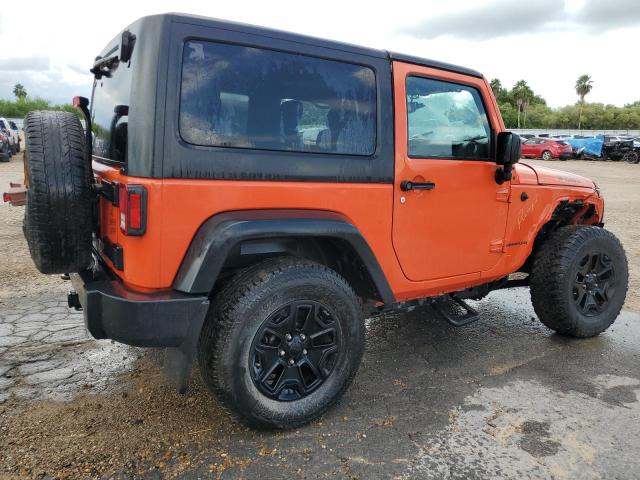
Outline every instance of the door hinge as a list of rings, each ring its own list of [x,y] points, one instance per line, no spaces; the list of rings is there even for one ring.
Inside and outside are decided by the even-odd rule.
[[[498,240],[494,240],[490,242],[490,252],[495,253],[501,253],[503,250],[504,244],[504,240],[500,239]]]
[[[502,188],[496,191],[496,200],[500,202],[510,203],[510,189],[508,188]]]

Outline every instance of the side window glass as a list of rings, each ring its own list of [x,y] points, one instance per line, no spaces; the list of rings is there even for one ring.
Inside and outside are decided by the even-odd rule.
[[[376,146],[376,82],[373,70],[365,66],[264,49],[202,41],[189,41],[184,44],[179,127],[182,140],[194,145],[356,155],[372,155]]]
[[[487,117],[479,92],[474,88],[457,84],[415,76],[409,76],[406,82],[408,122],[408,148],[410,156],[422,158],[477,159],[489,159],[491,132]]]

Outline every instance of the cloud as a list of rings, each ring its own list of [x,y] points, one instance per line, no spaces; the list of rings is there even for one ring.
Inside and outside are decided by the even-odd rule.
[[[640,24],[640,0],[586,0],[581,9],[571,13],[565,12],[565,0],[532,0],[524,2],[513,2],[509,0],[497,0],[491,3],[471,8],[461,12],[437,15],[398,32],[424,39],[431,39],[444,36],[449,36],[473,40],[484,40],[518,34],[565,31],[584,31],[601,33],[612,30]]]
[[[401,32],[420,38],[429,39],[447,35],[471,39],[481,40],[520,33],[534,32],[544,30],[551,24],[558,19],[558,14],[564,12],[564,0],[545,0],[521,2],[514,2],[510,0],[498,0],[488,4],[471,8],[461,12],[444,14],[431,17]]]
[[[575,13],[574,20],[579,24],[589,27],[591,31],[603,31],[632,26],[640,24],[640,2],[637,0],[587,0],[582,9]]]
[[[0,59],[0,71],[47,71],[50,67],[50,61],[49,57],[43,56],[34,56],[30,57],[13,57],[4,59]]]

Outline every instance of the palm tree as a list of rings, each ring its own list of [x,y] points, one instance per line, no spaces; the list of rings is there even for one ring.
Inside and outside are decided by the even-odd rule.
[[[586,95],[589,94],[593,87],[593,82],[590,76],[586,74],[580,76],[577,80],[575,85],[575,89],[577,94],[580,98],[580,103],[579,116],[578,129],[581,129],[581,119]]]
[[[519,80],[514,86],[512,90],[512,95],[515,101],[517,108],[517,127],[520,128],[520,116],[521,112],[524,113],[524,122],[526,126],[526,114],[530,101],[533,97],[533,92],[525,80]]]
[[[13,92],[16,97],[18,100],[22,100],[27,96],[27,92],[25,88],[22,84],[17,83],[14,86]]]

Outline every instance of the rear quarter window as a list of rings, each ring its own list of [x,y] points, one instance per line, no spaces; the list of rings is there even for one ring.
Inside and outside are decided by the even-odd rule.
[[[179,131],[182,139],[187,143],[200,146],[324,153],[368,156],[374,154],[376,143],[376,82],[373,70],[364,66],[259,48],[197,40],[184,43],[180,103]]]
[[[132,80],[132,71],[131,62],[125,63],[120,62],[110,69],[110,77],[104,76],[94,81],[94,87],[91,108],[93,143],[93,155],[107,160],[124,163],[127,161],[128,119]]]

